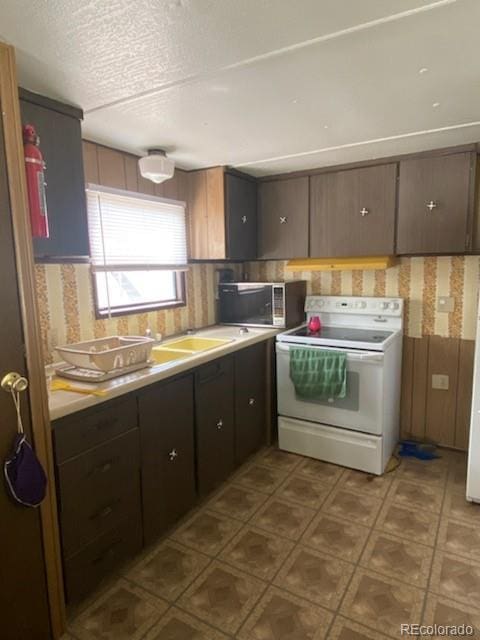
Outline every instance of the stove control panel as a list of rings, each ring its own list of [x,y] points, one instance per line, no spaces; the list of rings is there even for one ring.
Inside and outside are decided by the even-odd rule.
[[[403,299],[396,298],[363,297],[347,296],[307,296],[305,303],[305,311],[311,315],[317,312],[333,313],[337,314],[340,313],[362,315],[401,317],[403,313]]]

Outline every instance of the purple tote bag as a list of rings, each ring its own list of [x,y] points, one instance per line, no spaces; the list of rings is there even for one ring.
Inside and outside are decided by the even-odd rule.
[[[26,389],[28,384],[25,378],[20,378],[11,385],[10,391],[17,415],[17,432],[10,455],[4,461],[4,474],[7,490],[13,500],[25,507],[38,507],[46,495],[47,478],[42,466],[31,446],[26,439],[22,423],[20,401],[20,393]]]
[[[5,461],[4,466],[4,473],[8,492],[15,501],[24,506],[31,507],[38,507],[46,495],[47,477],[34,451],[23,433],[18,433],[15,438],[13,447],[11,452]]]

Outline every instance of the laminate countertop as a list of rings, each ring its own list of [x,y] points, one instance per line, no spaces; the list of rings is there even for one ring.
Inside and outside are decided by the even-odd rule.
[[[106,391],[106,395],[101,397],[60,390],[54,391],[49,390],[49,404],[50,420],[54,420],[123,395],[154,383],[182,373],[218,358],[265,340],[273,338],[279,333],[279,329],[267,328],[248,328],[248,333],[240,333],[240,327],[217,325],[195,331],[194,337],[198,337],[226,339],[231,340],[227,344],[175,361],[164,364],[155,364],[150,367],[98,384],[86,383],[61,379],[72,384],[89,389],[94,388]],[[47,368],[47,378],[50,378],[54,369],[53,365]],[[170,337],[160,344],[166,344],[175,337]]]

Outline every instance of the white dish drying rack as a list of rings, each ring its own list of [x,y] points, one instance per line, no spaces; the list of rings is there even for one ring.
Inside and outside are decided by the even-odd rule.
[[[57,351],[63,360],[75,368],[111,374],[119,375],[125,371],[149,366],[152,347],[154,343],[153,338],[138,336],[112,336],[88,341],[75,343],[57,348]]]

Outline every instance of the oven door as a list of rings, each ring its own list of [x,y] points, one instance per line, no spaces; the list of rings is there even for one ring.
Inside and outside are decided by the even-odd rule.
[[[345,398],[315,400],[298,397],[290,377],[290,349],[298,345],[276,342],[277,364],[277,391],[278,413],[283,416],[307,420],[374,434],[382,434],[384,353],[380,352],[357,350],[359,351],[347,351],[347,392]],[[325,349],[325,347],[312,347],[308,347],[315,349]]]

